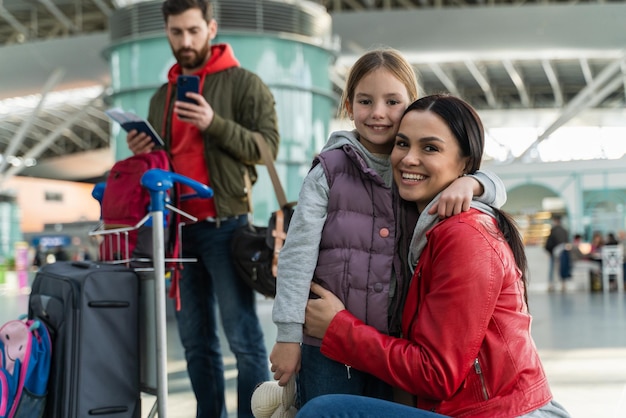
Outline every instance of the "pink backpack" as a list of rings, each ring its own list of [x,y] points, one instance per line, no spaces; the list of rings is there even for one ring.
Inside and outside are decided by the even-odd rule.
[[[25,320],[21,319],[8,321],[0,329],[0,418],[20,418],[41,417],[44,411],[51,360],[51,339],[46,327],[39,320]]]

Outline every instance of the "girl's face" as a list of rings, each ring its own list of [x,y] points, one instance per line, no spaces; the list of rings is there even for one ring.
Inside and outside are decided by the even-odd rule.
[[[390,158],[393,169],[394,180],[397,184],[400,196],[405,200],[416,202],[421,213],[435,196],[463,174],[468,158],[462,156],[458,142],[446,123],[435,113],[428,111],[410,111],[404,117],[401,122]]]
[[[354,120],[355,127],[359,134],[361,143],[372,153],[389,154],[404,111],[410,102],[408,91],[404,84],[386,69],[380,68],[371,72],[362,78],[355,87],[353,102],[346,105],[350,118]]]

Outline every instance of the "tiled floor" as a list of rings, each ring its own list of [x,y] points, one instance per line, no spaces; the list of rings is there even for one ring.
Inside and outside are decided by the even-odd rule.
[[[529,297],[529,305],[534,318],[532,332],[539,350],[556,399],[568,409],[574,418],[611,418],[626,417],[626,295],[615,293],[606,294],[575,291],[549,293],[545,291],[546,284],[540,280],[534,280]],[[168,367],[169,375],[168,418],[194,418],[195,404],[186,375],[185,366],[173,319],[169,315],[168,328]],[[0,324],[26,310],[27,296],[0,287]],[[272,300],[258,299],[258,310],[265,332],[265,338],[269,353],[275,336],[275,328],[271,321]],[[235,406],[235,388],[236,370],[233,357],[225,346],[228,407],[232,418],[236,417]],[[147,394],[144,399],[144,417],[146,417],[155,399]]]

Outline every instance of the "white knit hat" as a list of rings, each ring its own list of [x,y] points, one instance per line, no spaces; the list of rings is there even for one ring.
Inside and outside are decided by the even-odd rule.
[[[298,412],[295,406],[296,389],[295,378],[292,377],[284,387],[278,385],[278,381],[268,381],[261,384],[254,390],[251,400],[251,406],[252,412],[255,418],[294,418]]]

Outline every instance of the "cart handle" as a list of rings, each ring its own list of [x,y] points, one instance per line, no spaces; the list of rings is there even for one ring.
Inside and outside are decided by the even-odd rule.
[[[104,182],[98,182],[94,187],[91,194],[93,198],[99,202],[100,203],[102,203],[104,193],[106,185],[106,183]]]
[[[188,177],[169,171],[161,169],[150,169],[143,174],[141,178],[141,185],[148,189],[151,199],[151,211],[164,211],[165,207],[165,192],[173,187],[175,182],[177,182],[192,188],[196,194],[182,196],[180,200],[194,197],[205,198],[211,198],[213,195],[213,190],[209,187]]]

